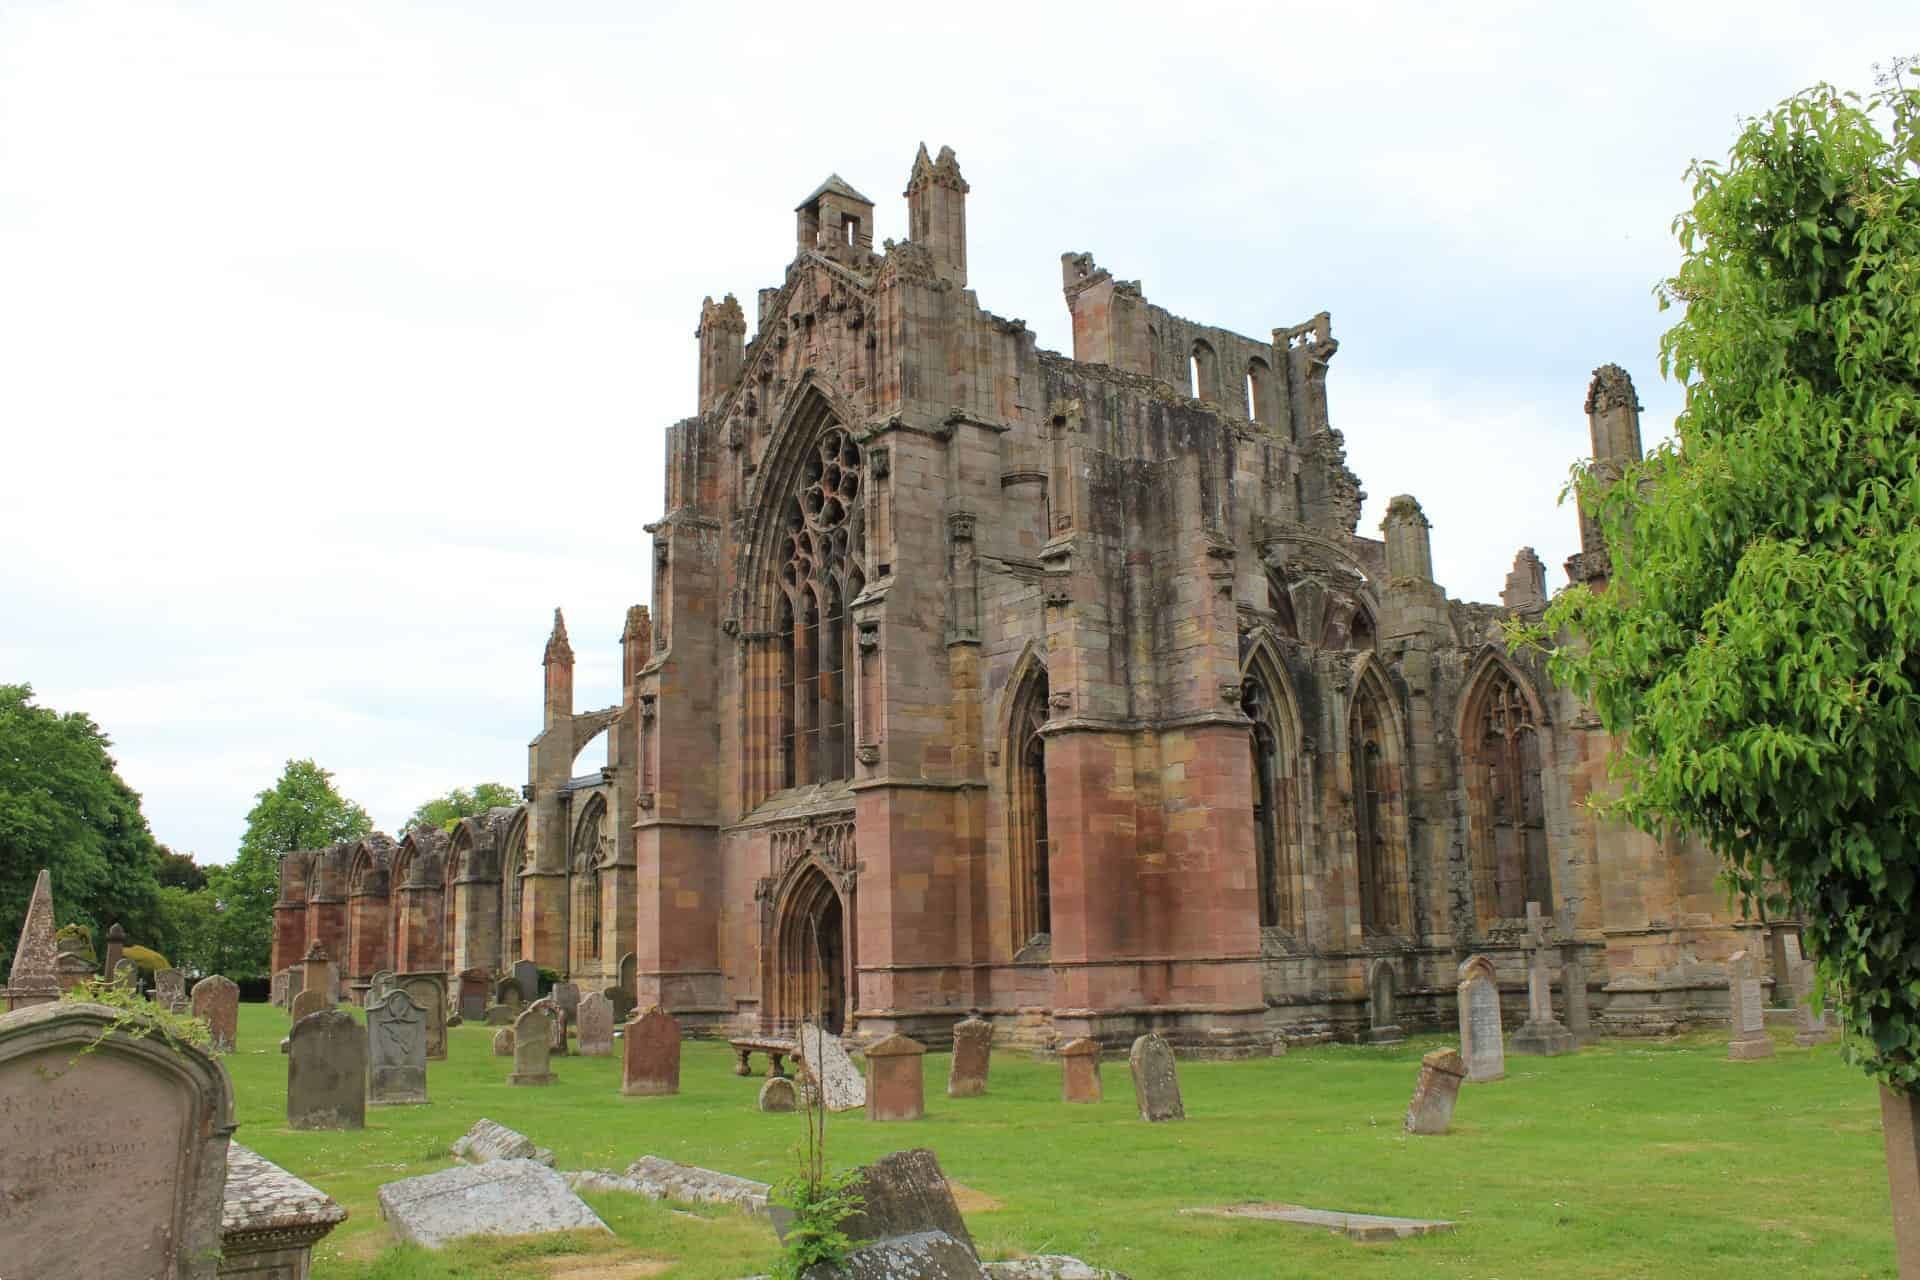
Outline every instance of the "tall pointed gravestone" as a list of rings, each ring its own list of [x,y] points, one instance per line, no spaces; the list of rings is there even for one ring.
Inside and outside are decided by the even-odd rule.
[[[364,1129],[368,1056],[366,1029],[349,1014],[335,1008],[308,1015],[294,1024],[289,1039],[287,1114],[289,1127],[296,1129]]]
[[[0,1274],[9,1277],[167,1277],[171,1280],[213,1280],[219,1270],[229,1139],[235,1128],[232,1086],[220,1064],[189,1044],[116,1032],[117,1009],[66,1001],[0,1015],[0,1113],[5,1115],[5,1138],[0,1143]]]
[[[428,1017],[405,990],[390,990],[381,1001],[367,1007],[366,1016],[370,1071],[367,1101],[373,1105],[424,1104],[429,1101],[427,1086]]]
[[[1476,1083],[1503,1079],[1505,1053],[1500,995],[1493,965],[1485,955],[1474,955],[1460,965],[1458,972],[1457,1001],[1461,1055],[1466,1067],[1465,1080]]]
[[[1516,1054],[1540,1056],[1558,1056],[1572,1051],[1574,1047],[1572,1035],[1553,1013],[1551,978],[1545,934],[1545,920],[1537,902],[1528,902],[1527,907],[1529,954],[1528,985],[1528,1019],[1513,1035],[1510,1051]]]
[[[60,993],[57,972],[58,950],[49,870],[41,869],[38,874],[13,958],[8,987],[9,1008],[19,1009],[58,1001]]]

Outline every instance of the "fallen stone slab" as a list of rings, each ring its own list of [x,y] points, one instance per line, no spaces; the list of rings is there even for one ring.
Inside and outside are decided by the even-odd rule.
[[[1023,1259],[986,1263],[983,1268],[992,1280],[1131,1280],[1124,1273],[1092,1266],[1079,1259],[1066,1255],[1036,1255]]]
[[[815,1266],[804,1273],[804,1280],[986,1280],[987,1274],[970,1246],[942,1232],[926,1231],[881,1239],[853,1249],[839,1266]]]
[[[452,1144],[451,1155],[476,1164],[505,1159],[526,1159],[551,1167],[556,1160],[551,1149],[537,1147],[524,1135],[483,1117],[468,1132]]]
[[[382,1185],[377,1194],[380,1209],[398,1240],[436,1249],[454,1240],[479,1235],[512,1236],[580,1230],[612,1232],[553,1169],[528,1159],[500,1159],[477,1165],[458,1166],[432,1174]]]
[[[645,1155],[633,1162],[622,1175],[606,1170],[587,1170],[565,1175],[576,1189],[625,1191],[652,1199],[731,1206],[754,1215],[768,1214],[770,1184],[693,1166],[682,1165],[657,1156]]]
[[[1378,1243],[1450,1231],[1458,1224],[1445,1220],[1429,1220],[1323,1210],[1288,1204],[1252,1204],[1182,1210],[1183,1213],[1234,1218],[1249,1218],[1322,1229],[1345,1235],[1359,1243]]]

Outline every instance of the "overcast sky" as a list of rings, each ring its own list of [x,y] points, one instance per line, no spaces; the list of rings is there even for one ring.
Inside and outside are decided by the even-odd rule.
[[[314,756],[387,828],[449,786],[525,779],[525,743],[540,726],[540,656],[554,605],[567,608],[581,710],[618,700],[617,637],[627,605],[649,599],[646,522],[661,515],[662,429],[692,411],[700,298],[778,284],[793,247],[792,206],[833,170],[877,201],[878,237],[905,237],[902,191],[917,143],[954,146],[969,182],[970,280],[985,308],[1025,319],[1046,347],[1071,350],[1057,259],[1082,249],[1171,311],[1256,336],[1329,309],[1341,348],[1329,379],[1331,412],[1369,496],[1360,531],[1374,536],[1388,497],[1414,492],[1431,518],[1437,575],[1456,597],[1493,600],[1519,545],[1536,546],[1556,588],[1577,539],[1557,491],[1587,443],[1580,403],[1593,366],[1619,361],[1641,387],[1649,442],[1666,433],[1678,396],[1658,378],[1654,284],[1676,261],[1668,223],[1687,201],[1687,160],[1724,154],[1737,120],[1818,79],[1866,88],[1873,63],[1916,45],[1913,3],[1253,4],[672,5],[655,3],[0,3],[0,680],[32,682],[43,704],[97,718],[161,840],[211,863],[230,858],[252,799],[291,757]]]

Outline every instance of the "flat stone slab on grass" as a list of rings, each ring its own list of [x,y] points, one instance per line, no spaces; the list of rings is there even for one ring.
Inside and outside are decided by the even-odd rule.
[[[992,1280],[1130,1280],[1125,1274],[1107,1269],[1094,1267],[1076,1258],[1066,1255],[1035,1255],[1027,1258],[986,1263],[983,1268]]]
[[[853,1249],[838,1267],[815,1266],[805,1273],[806,1280],[986,1280],[987,1274],[971,1248],[941,1231],[928,1231],[885,1238]]]
[[[1323,1210],[1289,1204],[1251,1204],[1183,1210],[1185,1213],[1234,1218],[1250,1218],[1322,1229],[1345,1235],[1359,1243],[1378,1243],[1454,1230],[1457,1223],[1444,1220],[1429,1220]]]
[[[537,1147],[525,1135],[483,1117],[464,1135],[452,1144],[451,1155],[475,1164],[508,1159],[529,1159],[550,1167],[555,1162],[552,1150]]]
[[[683,1202],[730,1205],[749,1213],[764,1215],[768,1210],[769,1184],[694,1166],[684,1165],[652,1155],[643,1155],[629,1166],[623,1175],[616,1176],[604,1171],[585,1171],[595,1176],[595,1181],[588,1185],[596,1188],[625,1190],[652,1198]]]
[[[530,1159],[508,1159],[454,1168],[381,1186],[378,1190],[378,1205],[397,1239],[435,1249],[460,1238],[485,1235],[510,1236],[580,1230],[612,1232],[570,1188],[559,1173]]]

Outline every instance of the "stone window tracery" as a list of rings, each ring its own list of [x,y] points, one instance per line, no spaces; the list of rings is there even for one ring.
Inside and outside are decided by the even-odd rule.
[[[1398,754],[1392,747],[1392,724],[1375,680],[1363,679],[1356,690],[1350,738],[1350,766],[1356,842],[1356,865],[1361,929],[1366,935],[1402,935],[1407,929],[1408,862],[1396,775]]]
[[[1300,872],[1299,818],[1295,792],[1296,752],[1289,725],[1282,713],[1280,698],[1256,669],[1243,684],[1241,709],[1253,722],[1251,742],[1259,904],[1259,922],[1263,928],[1299,929],[1298,879]]]
[[[1552,910],[1551,877],[1547,848],[1540,734],[1529,698],[1511,672],[1497,663],[1491,665],[1468,703],[1467,741],[1476,915],[1483,925],[1500,918],[1523,919],[1527,902],[1535,901]]]
[[[852,715],[853,630],[847,608],[864,588],[864,520],[861,499],[866,477],[863,453],[844,430],[835,426],[823,432],[803,460],[798,483],[785,511],[784,557],[780,571],[778,689],[782,784],[787,787],[851,778],[854,754]]]

